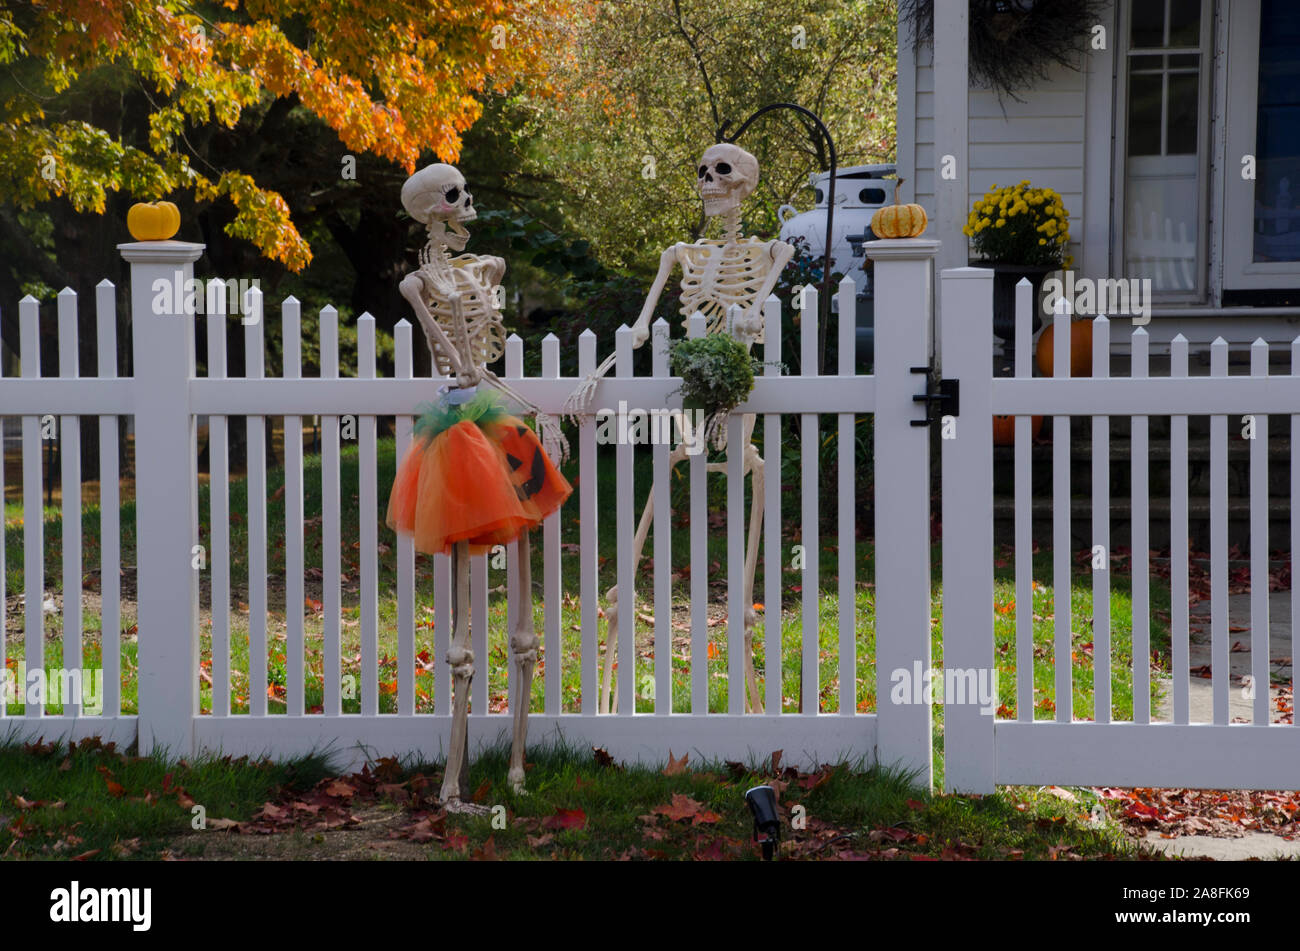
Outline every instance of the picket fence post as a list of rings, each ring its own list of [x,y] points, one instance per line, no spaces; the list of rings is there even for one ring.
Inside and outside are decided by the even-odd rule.
[[[131,265],[130,298],[134,363],[138,633],[138,740],[141,756],[160,749],[175,757],[193,754],[194,720],[199,711],[197,618],[194,611],[199,571],[194,565],[203,554],[196,551],[193,520],[196,486],[196,461],[192,453],[194,421],[190,411],[190,382],[195,375],[194,318],[184,307],[185,292],[205,245],[174,241],[118,244],[124,259]]]
[[[994,792],[994,714],[998,706],[993,634],[993,563],[992,305],[994,271],[988,268],[959,267],[941,273],[940,356],[943,377],[959,379],[960,412],[942,437],[943,612],[944,792],[989,793]]]
[[[925,406],[912,398],[925,392],[925,374],[911,371],[928,363],[933,263],[941,242],[929,239],[885,239],[864,244],[866,255],[875,262],[875,408],[874,443],[877,730],[877,760],[913,772],[917,782],[929,788],[933,781],[931,709],[917,682],[931,667],[929,430],[910,423],[925,416]]]

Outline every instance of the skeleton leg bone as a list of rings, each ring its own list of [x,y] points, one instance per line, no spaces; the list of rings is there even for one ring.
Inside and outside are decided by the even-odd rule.
[[[763,701],[753,661],[753,634],[756,623],[756,612],[752,608],[758,550],[763,518],[764,461],[753,443],[748,441],[757,418],[747,413],[745,420],[746,445],[742,478],[746,475],[752,476],[752,492],[745,563],[745,599],[744,634],[746,706],[747,712],[763,712]],[[617,709],[618,698],[617,683],[613,676],[618,609],[619,589],[615,585],[606,594],[610,606],[606,613],[606,649],[600,708],[603,714]],[[653,486],[635,536],[633,560],[634,571],[639,562],[653,517]],[[686,456],[685,448],[679,446],[669,458],[670,473]],[[711,463],[705,469],[709,472],[727,472],[727,463]],[[635,590],[628,609],[635,611]]]
[[[617,683],[613,676],[613,665],[615,661],[617,622],[619,607],[619,592],[617,584],[605,594],[609,605],[606,614],[606,649],[600,701],[600,713],[611,713],[611,707],[616,710],[618,700]],[[634,537],[633,558],[633,575],[638,565],[653,521],[654,489],[653,484]],[[669,477],[671,477],[676,465],[685,459],[688,454],[684,445],[679,445],[669,455]],[[632,612],[635,619],[635,589],[629,599],[628,610]],[[611,705],[611,690],[613,701]]]
[[[517,609],[514,629],[511,633],[510,644],[517,670],[515,695],[510,700],[513,719],[513,736],[508,779],[515,794],[523,794],[525,773],[524,764],[531,685],[536,662],[539,642],[534,625],[529,534],[525,531],[520,537],[517,544],[518,567],[521,596]]]
[[[743,438],[746,443],[743,460],[742,479],[747,475],[752,477],[750,511],[744,568],[744,670],[746,694],[746,712],[763,712],[763,701],[753,661],[753,634],[756,623],[753,596],[759,543],[764,512],[763,492],[764,486],[764,462],[755,445],[750,440],[756,420],[755,414],[745,414]],[[727,473],[727,463],[711,463],[707,468],[709,472]]]
[[[468,762],[467,748],[468,744],[467,723],[470,685],[474,674],[473,655],[470,645],[469,556],[467,542],[457,542],[452,552],[453,590],[453,639],[446,658],[453,677],[453,715],[446,770],[440,797],[445,804],[459,803],[462,793],[462,774]]]
[[[753,442],[746,445],[745,460],[745,470],[750,473],[752,493],[745,566],[745,670],[749,712],[763,712],[764,706],[754,667],[753,637],[756,624],[756,612],[754,608],[754,590],[758,551],[764,515],[765,462]]]

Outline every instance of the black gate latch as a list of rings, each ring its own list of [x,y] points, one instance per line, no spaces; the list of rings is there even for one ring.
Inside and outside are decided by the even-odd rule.
[[[941,421],[944,416],[958,416],[960,412],[959,403],[959,379],[935,379],[932,373],[933,366],[910,367],[910,373],[926,374],[926,393],[913,396],[913,401],[926,404],[927,413],[925,419],[910,421],[913,427],[927,426]]]

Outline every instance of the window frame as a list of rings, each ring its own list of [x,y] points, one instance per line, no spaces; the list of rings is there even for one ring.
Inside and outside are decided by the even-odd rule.
[[[1300,288],[1300,260],[1288,262],[1254,262],[1255,193],[1258,179],[1244,179],[1241,174],[1243,156],[1255,154],[1257,142],[1257,120],[1259,69],[1260,0],[1234,0],[1226,6],[1227,34],[1224,46],[1227,52],[1226,94],[1232,105],[1224,118],[1226,142],[1223,175],[1223,205],[1221,217],[1223,240],[1223,263],[1222,286],[1225,291],[1252,290],[1284,290]],[[1236,241],[1226,240],[1230,235],[1246,235],[1250,240]],[[1230,143],[1247,143],[1249,148],[1232,148]]]
[[[1152,291],[1158,304],[1205,303],[1209,298],[1210,243],[1212,236],[1209,226],[1211,199],[1210,153],[1215,59],[1214,14],[1217,0],[1201,0],[1201,20],[1198,53],[1201,59],[1198,71],[1197,178],[1196,191],[1200,205],[1196,218],[1195,287],[1182,291]],[[1113,239],[1110,264],[1112,274],[1129,277],[1127,270],[1127,210],[1129,206],[1129,158],[1127,151],[1129,112],[1129,63],[1132,56],[1153,55],[1150,51],[1134,53],[1130,43],[1133,2],[1153,2],[1149,0],[1128,0],[1121,5],[1115,48],[1115,109],[1113,162],[1116,170],[1116,186],[1113,190],[1111,213]],[[1161,55],[1175,55],[1191,51],[1190,47],[1161,48]]]

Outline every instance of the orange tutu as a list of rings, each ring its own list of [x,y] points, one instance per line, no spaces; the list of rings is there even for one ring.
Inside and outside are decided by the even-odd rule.
[[[466,418],[430,438],[417,438],[399,465],[390,496],[386,523],[396,531],[413,535],[416,550],[427,553],[449,553],[456,542],[466,541],[475,555],[495,545],[508,543],[540,524],[547,515],[559,508],[572,492],[572,487],[552,463],[531,428],[514,416],[502,415],[482,425]]]

